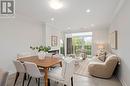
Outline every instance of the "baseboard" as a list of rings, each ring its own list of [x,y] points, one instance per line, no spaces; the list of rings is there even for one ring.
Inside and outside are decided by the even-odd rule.
[[[124,80],[119,79],[122,85],[123,86],[128,86]]]

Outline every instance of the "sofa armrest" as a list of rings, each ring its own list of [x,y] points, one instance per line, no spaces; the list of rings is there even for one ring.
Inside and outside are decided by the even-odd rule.
[[[97,62],[88,64],[88,70],[89,74],[97,77],[106,78],[110,78],[112,74],[111,69],[109,69],[105,63],[95,63]]]
[[[104,71],[106,68],[105,69],[105,64],[104,63],[92,62],[88,64],[88,70],[90,74],[92,73],[96,73]]]

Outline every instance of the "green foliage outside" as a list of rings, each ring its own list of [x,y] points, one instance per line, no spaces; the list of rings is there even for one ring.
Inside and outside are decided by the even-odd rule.
[[[84,39],[83,39],[80,37],[73,37],[72,41],[73,49],[73,53],[79,54],[78,53],[80,52],[78,51],[82,49],[82,48],[86,50],[87,52],[86,51],[87,55],[91,55],[92,51],[91,53],[92,47],[91,43],[92,44],[91,42],[85,42]]]

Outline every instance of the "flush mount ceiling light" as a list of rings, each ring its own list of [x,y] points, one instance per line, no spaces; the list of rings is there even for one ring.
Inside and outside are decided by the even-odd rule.
[[[70,28],[72,27],[67,27],[68,30],[72,29]]]
[[[96,25],[92,24],[89,26],[93,27]]]
[[[50,7],[56,10],[62,8],[63,6],[63,4],[61,0],[50,0],[49,3]]]
[[[91,11],[92,10],[88,9],[87,8],[86,13],[90,13]]]
[[[51,17],[51,21],[54,21],[56,19],[52,18]]]

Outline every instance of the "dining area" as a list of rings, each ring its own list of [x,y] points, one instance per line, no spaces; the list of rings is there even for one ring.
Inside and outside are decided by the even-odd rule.
[[[74,59],[68,57],[64,58],[61,58],[61,56],[57,54],[54,55],[50,53],[49,53],[45,55],[44,54],[44,58],[40,58],[42,57],[37,55],[21,56],[17,57],[14,61],[13,59],[13,63],[16,69],[15,79],[13,83],[13,86],[17,86],[18,80],[18,79],[22,79],[20,80],[19,80],[22,86],[32,86],[29,84],[36,82],[38,84],[35,86],[54,86],[50,83],[50,79],[51,80],[57,83],[60,83],[65,86],[73,86],[73,78],[75,66],[74,65],[75,62]],[[22,78],[19,78],[20,74],[22,74]],[[43,82],[43,84],[40,83]],[[33,78],[33,82],[32,81]]]

